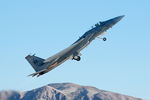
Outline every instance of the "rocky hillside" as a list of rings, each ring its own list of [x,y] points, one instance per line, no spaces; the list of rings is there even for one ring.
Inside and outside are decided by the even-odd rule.
[[[23,92],[9,91],[1,91],[0,94],[0,100],[142,100],[144,99],[136,98],[116,93],[106,91],[97,89],[98,88],[87,86],[82,86],[70,83],[58,83],[54,84],[49,84],[40,88],[34,89],[30,91]]]

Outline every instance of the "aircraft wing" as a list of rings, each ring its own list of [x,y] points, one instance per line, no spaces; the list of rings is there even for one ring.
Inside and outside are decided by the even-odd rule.
[[[57,60],[60,58],[56,58],[53,62],[54,62],[52,65],[45,69],[39,71],[35,73],[34,73],[27,76],[33,76],[31,77],[37,76],[38,77],[43,74],[49,71],[50,71],[56,67],[57,67]],[[82,39],[77,42],[73,44],[68,48],[64,50],[61,52],[59,53],[65,52],[63,51],[67,51],[67,49],[70,49],[74,47],[80,43],[84,40],[84,38]],[[51,59],[55,56],[56,56],[55,54],[54,56],[49,58],[44,61],[44,63],[51,61]],[[57,56],[59,54],[58,52]]]
[[[35,73],[29,75],[27,76],[32,76],[33,77],[37,75],[37,77],[39,77],[41,72],[42,73],[44,74],[46,71],[47,73],[47,69],[42,69],[44,70],[41,70]]]
[[[82,39],[81,39],[78,41],[72,44],[72,45],[65,49],[52,56],[48,58],[44,61],[45,63],[53,60],[53,59],[57,59],[55,61],[59,59],[60,58],[55,58],[59,55],[60,57],[61,54],[65,54],[67,52],[71,49],[75,47],[77,45],[81,43],[84,39],[83,37]]]
[[[57,64],[57,62],[56,62],[49,67],[45,69],[39,71],[35,73],[28,75],[29,76],[33,76],[31,77],[37,76],[38,77],[43,74],[55,68]]]

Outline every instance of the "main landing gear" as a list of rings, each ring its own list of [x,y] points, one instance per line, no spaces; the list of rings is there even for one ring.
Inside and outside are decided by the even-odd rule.
[[[78,61],[82,60],[81,59],[81,57],[80,56],[76,56],[72,58],[75,60]]]

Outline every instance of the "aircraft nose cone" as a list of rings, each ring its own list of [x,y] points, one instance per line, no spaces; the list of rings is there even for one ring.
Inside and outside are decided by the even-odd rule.
[[[108,26],[111,27],[120,21],[125,15],[121,15],[123,16],[119,16],[114,18],[107,21],[108,22]]]
[[[119,22],[125,15],[121,15],[123,16],[119,16],[115,18],[114,19],[115,22]]]
[[[125,15],[121,15],[121,16],[116,17],[106,21],[102,22],[102,24],[101,25],[106,27],[105,30],[109,29],[110,28],[120,21]]]

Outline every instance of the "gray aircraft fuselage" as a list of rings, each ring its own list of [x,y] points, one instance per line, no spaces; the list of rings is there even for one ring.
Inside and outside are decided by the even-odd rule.
[[[39,76],[42,75],[46,73],[63,63],[67,60],[70,59],[80,61],[81,57],[80,59],[81,54],[80,52],[87,46],[97,37],[101,37],[105,32],[107,30],[117,23],[118,22],[125,16],[123,15],[124,16],[119,16],[109,20],[95,24],[95,27],[88,31],[84,34],[76,41],[70,46],[67,48],[63,50],[51,57],[46,59],[44,59],[37,57],[34,55],[29,55],[25,57],[32,66],[36,72],[36,73],[31,74],[30,76],[37,76],[35,75]],[[104,42],[106,39],[107,38],[103,38]]]

